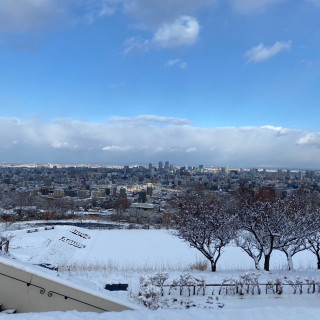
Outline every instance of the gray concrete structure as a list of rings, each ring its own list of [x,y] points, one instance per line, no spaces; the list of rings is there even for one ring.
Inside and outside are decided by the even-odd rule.
[[[107,299],[101,296],[96,295],[73,285],[45,274],[28,268],[13,261],[0,257],[0,302],[5,309],[16,308],[18,313],[33,312],[64,311],[72,310],[98,312],[134,310],[134,307],[127,304],[116,301],[116,299]]]

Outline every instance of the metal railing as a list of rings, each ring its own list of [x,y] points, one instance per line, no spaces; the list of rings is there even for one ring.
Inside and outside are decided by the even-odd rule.
[[[39,286],[35,285],[30,282],[25,281],[11,276],[1,273],[0,274],[0,275],[4,276],[8,278],[12,279],[25,284],[29,287],[30,286],[36,287],[36,288],[40,289],[40,294],[44,294],[46,291],[45,289]]]
[[[262,292],[263,287],[265,294],[277,294],[279,295],[283,293],[303,294],[304,293],[311,294],[320,293],[320,282],[316,282],[304,283],[300,282],[280,283],[249,283],[239,284],[235,283],[209,284],[198,285],[196,284],[185,285],[173,284],[170,285],[168,284],[160,286],[158,285],[156,286],[162,288],[163,294],[166,287],[170,296],[174,291],[179,290],[179,294],[183,296],[183,292],[187,292],[188,295],[200,295],[198,294],[206,295],[207,289],[211,287],[213,288],[218,288],[218,296],[223,294],[228,295],[246,295],[244,294],[253,295],[258,294],[259,296]],[[284,290],[285,286],[286,287],[292,290]]]
[[[54,294],[59,296],[64,297],[65,300],[69,299],[80,303],[94,308],[105,312],[109,312],[109,310],[99,307],[96,306],[81,300],[71,297],[67,295],[63,294],[51,290],[47,292],[47,295],[50,299]],[[28,286],[29,287],[31,286],[40,289],[40,294],[44,295],[46,291],[46,289],[44,288],[27,281],[16,278],[6,274],[0,272],[0,275],[6,277],[24,284]]]

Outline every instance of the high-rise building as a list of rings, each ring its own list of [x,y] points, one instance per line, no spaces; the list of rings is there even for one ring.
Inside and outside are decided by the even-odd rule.
[[[123,187],[121,187],[120,190],[120,197],[125,198],[126,198],[126,189]]]
[[[228,165],[225,166],[221,168],[221,173],[224,174],[228,175],[229,174],[229,170]]]
[[[141,203],[145,203],[147,200],[146,194],[147,195],[146,189],[145,191],[144,189],[140,191],[138,197],[138,202]]]
[[[152,196],[153,190],[152,185],[153,184],[149,183],[147,185],[147,196],[148,194],[151,198]]]
[[[163,167],[163,163],[164,162],[160,161],[159,162],[158,168],[160,172],[162,171]]]
[[[170,161],[165,161],[165,165],[164,169],[167,171],[168,171],[170,167],[169,162]]]

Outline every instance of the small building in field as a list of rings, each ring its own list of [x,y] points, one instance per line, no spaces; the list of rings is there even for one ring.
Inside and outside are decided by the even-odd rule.
[[[159,206],[154,204],[146,203],[132,203],[129,209],[129,221],[133,223],[143,223],[158,224],[162,224],[162,214],[159,210]]]

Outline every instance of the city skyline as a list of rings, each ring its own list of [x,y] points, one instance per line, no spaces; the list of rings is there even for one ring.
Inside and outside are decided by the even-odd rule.
[[[0,163],[141,164],[166,160],[177,165],[193,165],[245,167],[319,169],[320,148],[319,109],[320,49],[320,1],[316,0],[175,0],[150,1],[142,0],[21,0],[18,4],[8,0],[0,0],[0,59],[1,63],[0,86]]]

